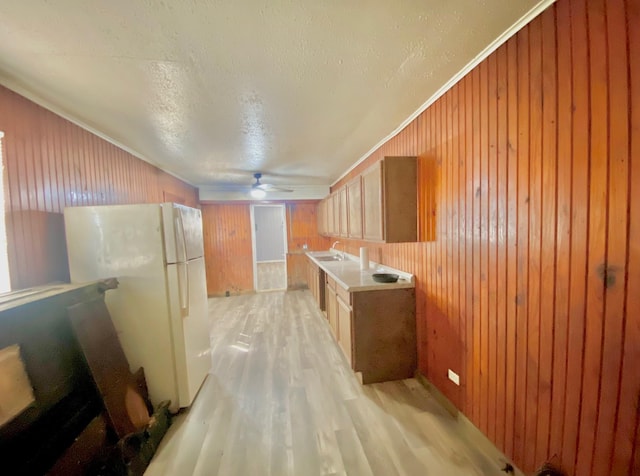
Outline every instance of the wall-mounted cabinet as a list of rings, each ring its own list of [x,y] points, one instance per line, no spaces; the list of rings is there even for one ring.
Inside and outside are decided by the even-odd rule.
[[[386,157],[370,167],[343,187],[333,193],[322,201],[320,207],[325,206],[329,224],[326,235],[390,243],[417,241],[417,166],[416,157]]]
[[[319,235],[328,235],[328,223],[327,204],[326,200],[323,200],[318,203],[317,209],[318,231]]]
[[[336,194],[338,198],[338,219],[340,226],[339,236],[343,236],[344,237],[348,235],[348,214],[347,191],[347,187],[343,187],[337,191]]]
[[[361,183],[361,177],[359,176],[346,184],[348,208],[348,237],[354,239],[362,239],[362,206]]]
[[[382,160],[365,171],[362,175],[362,204],[363,226],[363,236],[364,240],[379,241],[384,241],[383,214],[383,209],[384,205],[383,198],[383,173]]]

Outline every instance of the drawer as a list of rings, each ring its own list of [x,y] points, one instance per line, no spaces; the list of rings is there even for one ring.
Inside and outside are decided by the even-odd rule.
[[[336,281],[328,275],[326,275],[326,282],[329,287],[334,290],[337,290],[335,289],[340,287],[336,285]]]
[[[351,293],[345,289],[338,285],[336,285],[336,294],[342,299],[344,303],[349,305],[350,307],[352,304],[351,297]]]

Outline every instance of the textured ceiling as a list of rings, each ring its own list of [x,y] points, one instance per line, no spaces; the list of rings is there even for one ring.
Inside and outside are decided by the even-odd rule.
[[[330,184],[380,140],[390,133],[478,54],[539,2],[528,0],[417,0],[321,1],[313,0],[229,1],[31,0],[0,3],[0,82],[36,98],[77,121],[99,131],[153,163],[199,186],[226,182],[251,183],[253,171],[265,172],[265,182],[280,184]]]

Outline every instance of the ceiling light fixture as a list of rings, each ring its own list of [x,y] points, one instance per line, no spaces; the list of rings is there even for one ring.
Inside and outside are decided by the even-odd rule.
[[[250,192],[250,194],[253,198],[258,199],[262,199],[266,196],[266,192],[264,190],[257,188],[253,188]]]

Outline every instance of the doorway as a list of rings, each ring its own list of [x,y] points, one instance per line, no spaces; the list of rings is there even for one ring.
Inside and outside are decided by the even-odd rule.
[[[253,256],[254,288],[257,292],[279,290],[285,290],[287,286],[286,259],[287,245],[285,205],[280,204],[270,205],[251,205],[251,214]]]

